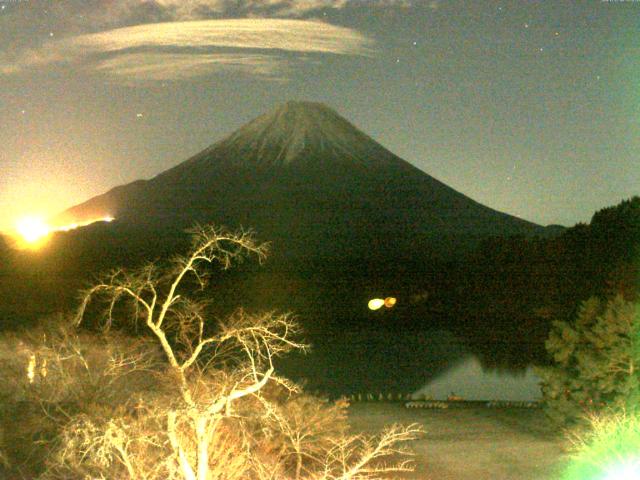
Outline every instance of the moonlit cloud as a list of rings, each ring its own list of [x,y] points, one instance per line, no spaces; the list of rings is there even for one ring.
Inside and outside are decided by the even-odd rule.
[[[287,18],[308,19],[319,18],[326,13],[341,15],[341,12],[382,10],[389,9],[402,9],[413,6],[426,5],[429,0],[54,0],[30,0],[28,1],[9,1],[4,4],[11,13],[11,19],[3,26],[0,18],[0,40],[23,42],[29,43],[31,39],[27,36],[22,36],[21,32],[39,27],[76,34],[88,33],[142,24],[180,21],[243,18]]]
[[[254,54],[200,54],[196,55],[184,54],[126,54],[101,62],[95,69],[117,78],[124,83],[134,84],[141,82],[173,80],[181,80],[208,74],[218,71],[228,71],[262,77],[272,80],[284,80],[288,65],[285,61],[274,56]]]
[[[13,61],[4,61],[0,71],[5,74],[14,74],[33,68],[44,67],[54,64],[66,64],[92,71],[102,72],[123,80],[130,79],[178,79],[224,69],[275,77],[284,65],[283,54],[295,52],[301,60],[305,54],[324,54],[368,56],[373,54],[373,41],[364,35],[347,28],[334,26],[320,21],[254,18],[250,19],[203,20],[146,24],[75,36],[49,42],[40,48],[28,50]]]
[[[114,0],[61,0],[56,10],[60,12],[81,9],[84,13],[84,17],[98,24],[106,25],[140,23],[164,21],[176,21],[246,17],[301,18],[311,16],[321,11],[336,10],[343,10],[347,8],[364,9],[379,8],[404,8],[427,1],[425,0]]]
[[[75,37],[67,41],[60,42],[60,45],[76,55],[84,55],[84,52],[105,53],[121,51],[127,49],[163,47],[213,47],[267,49],[274,49],[304,52],[316,52],[340,54],[366,54],[368,41],[366,37],[352,30],[315,21],[272,19],[237,19],[235,20],[212,20],[148,24],[118,29]]]

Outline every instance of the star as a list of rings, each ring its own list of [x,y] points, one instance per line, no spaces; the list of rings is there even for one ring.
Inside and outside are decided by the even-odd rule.
[[[529,24],[528,23],[524,23],[524,28],[529,28]]]
[[[144,116],[143,113],[137,113],[136,116],[138,118],[142,118]]]

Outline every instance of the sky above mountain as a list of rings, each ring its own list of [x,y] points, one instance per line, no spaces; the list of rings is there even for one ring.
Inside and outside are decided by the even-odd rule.
[[[290,99],[324,102],[394,153],[457,190],[490,207],[542,224],[587,222],[594,211],[639,193],[640,113],[640,3],[632,1],[573,1],[265,0],[0,0],[0,229],[8,228],[25,214],[51,215],[120,184],[156,175],[220,139],[253,118]]]

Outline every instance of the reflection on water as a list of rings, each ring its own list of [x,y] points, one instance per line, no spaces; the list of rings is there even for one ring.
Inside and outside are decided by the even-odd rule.
[[[425,393],[437,399],[445,398],[453,392],[457,395],[469,400],[497,400],[530,401],[539,398],[538,378],[533,374],[532,369],[518,373],[483,370],[479,361],[460,340],[445,329],[428,329],[430,330],[397,332],[389,331],[343,332],[331,335],[318,335],[307,338],[312,344],[312,351],[306,355],[289,357],[279,366],[281,373],[296,379],[304,379],[308,389],[321,391],[332,396],[359,393],[385,394],[392,393]]]
[[[472,354],[463,359],[458,364],[443,372],[432,380],[428,382],[413,395],[417,398],[425,397],[440,400],[447,399],[452,393],[466,400],[494,400],[517,401],[535,401],[541,399],[540,379],[533,371],[533,367],[528,367],[526,371],[519,373],[483,369],[479,360]]]
[[[312,345],[312,351],[308,355],[291,357],[285,360],[281,366],[281,372],[288,376],[299,379],[304,378],[309,389],[317,389],[333,396],[356,393],[412,393],[457,363],[467,355],[467,349],[449,331],[438,329],[397,332],[390,331],[342,332],[331,335],[315,335],[307,338]]]

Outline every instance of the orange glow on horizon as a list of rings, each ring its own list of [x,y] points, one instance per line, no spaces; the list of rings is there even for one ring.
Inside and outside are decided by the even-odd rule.
[[[16,225],[16,230],[23,241],[30,245],[36,244],[41,240],[42,240],[50,234],[51,229],[43,218],[35,216],[28,216],[19,220]]]
[[[111,216],[107,216],[79,223],[74,223],[57,227],[51,227],[43,218],[36,216],[27,216],[18,221],[15,228],[20,245],[27,248],[39,248],[44,242],[50,234],[57,232],[66,232],[98,222],[112,222],[115,218]]]

